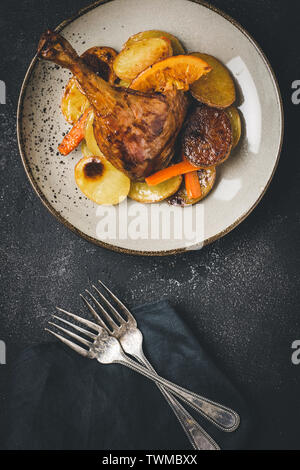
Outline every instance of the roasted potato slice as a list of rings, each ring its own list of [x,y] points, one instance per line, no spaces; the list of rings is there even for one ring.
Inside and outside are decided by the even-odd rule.
[[[81,56],[88,66],[92,68],[95,73],[113,85],[117,78],[113,70],[112,64],[117,54],[115,50],[109,47],[93,47],[85,51]],[[61,110],[67,122],[73,125],[89,106],[89,102],[77,81],[73,76],[69,81],[65,89],[61,104]]]
[[[182,176],[180,175],[172,178],[166,181],[154,186],[150,186],[145,182],[131,182],[129,197],[134,200],[141,203],[153,203],[162,201],[177,192],[182,182]]]
[[[81,150],[83,157],[89,157],[93,156],[93,154],[89,149],[87,145],[86,140],[84,139],[81,144]]]
[[[83,93],[79,90],[75,77],[72,77],[69,81],[65,89],[63,97],[61,103],[61,109],[64,116],[67,122],[73,125],[87,109],[90,105],[88,100]]]
[[[85,140],[87,147],[93,156],[104,156],[99,148],[96,140],[94,134],[93,121],[94,123],[94,112],[91,112],[89,117],[88,118],[85,129]]]
[[[130,181],[128,177],[118,170],[103,157],[95,156],[85,156],[79,161],[75,167],[75,180],[80,190],[90,199],[94,202],[100,205],[113,205],[118,204],[126,198],[130,189]]]
[[[197,52],[190,54],[199,57],[210,65],[212,69],[208,74],[202,77],[191,86],[191,92],[194,98],[207,105],[218,108],[226,108],[232,105],[236,98],[235,85],[232,77],[228,69],[218,60],[214,57],[207,54]]]
[[[82,144],[81,148],[83,157],[76,166],[75,171],[75,177],[77,184],[83,193],[90,199],[99,204],[108,204],[113,205],[118,203],[125,199],[130,189],[130,179],[124,174],[118,170],[106,160],[99,148],[95,139],[93,128],[94,115],[92,112],[88,119],[85,131],[85,139]]]
[[[159,37],[160,38],[165,38],[170,39],[173,52],[173,55],[178,55],[185,54],[185,51],[182,45],[177,38],[173,35],[164,31],[156,30],[150,30],[141,32],[135,34],[128,39],[124,46],[124,48],[134,43],[143,39],[155,38]]]
[[[234,148],[238,145],[241,135],[241,120],[239,112],[236,107],[232,106],[225,110],[229,117],[232,129],[232,148]]]
[[[117,85],[117,86],[126,88],[130,87],[131,82],[126,81],[124,80],[120,80],[118,84]]]
[[[150,38],[146,39],[143,39],[132,44],[123,49],[117,56],[113,65],[114,71],[119,78],[126,81],[131,81],[141,72],[155,63],[172,55],[172,49],[170,41],[160,38]]]
[[[194,108],[186,121],[182,136],[182,153],[192,164],[203,168],[220,165],[229,157],[232,146],[232,130],[230,120],[227,113],[223,109],[218,109],[203,105],[199,105]]]
[[[198,170],[198,175],[202,192],[201,196],[199,198],[195,199],[188,197],[184,183],[181,186],[178,192],[171,197],[168,201],[169,204],[174,205],[178,205],[183,207],[189,205],[194,204],[205,198],[213,188],[216,178],[216,169],[213,167],[205,169]]]

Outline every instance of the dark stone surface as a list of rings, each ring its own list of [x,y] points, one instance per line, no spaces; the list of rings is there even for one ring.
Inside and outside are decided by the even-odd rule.
[[[291,365],[291,342],[300,337],[299,294],[299,135],[298,127],[300,108],[291,104],[291,83],[299,78],[300,58],[298,50],[300,4],[295,0],[216,0],[211,2],[235,18],[252,34],[265,51],[279,80],[286,112],[286,130],[284,146],[278,169],[267,193],[257,208],[239,227],[222,239],[200,251],[164,258],[143,258],[109,252],[79,238],[54,219],[42,205],[27,180],[18,152],[16,136],[16,109],[20,87],[28,65],[35,51],[40,34],[48,27],[53,27],[79,9],[89,4],[89,0],[1,0],[0,43],[1,62],[0,77],[7,85],[7,105],[0,105],[1,243],[0,247],[1,281],[0,338],[6,342],[9,363],[23,345],[49,340],[43,329],[56,304],[76,310],[80,304],[78,293],[92,280],[102,278],[131,306],[167,297],[193,327],[202,343],[242,391],[252,406],[258,425],[248,448],[299,448],[298,423],[300,419],[299,393],[300,381],[300,367]],[[8,366],[0,366],[0,405],[5,407],[5,387]]]

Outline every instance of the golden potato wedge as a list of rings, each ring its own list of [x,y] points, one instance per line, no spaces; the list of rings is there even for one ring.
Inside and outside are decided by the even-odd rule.
[[[165,38],[170,39],[173,52],[173,55],[178,55],[185,54],[185,51],[182,45],[177,38],[173,35],[164,31],[156,30],[149,30],[147,31],[140,32],[136,34],[135,34],[128,39],[124,46],[124,48],[133,44],[134,43],[143,39],[155,38],[159,37],[160,38]]]
[[[100,150],[95,139],[93,128],[94,114],[90,113],[85,130],[85,138],[82,143],[81,147],[83,158],[76,166],[75,171],[75,178],[78,186],[87,197],[98,204],[108,204],[112,205],[117,204],[123,200],[127,196],[130,189],[130,179],[107,161]],[[90,161],[94,162],[86,169],[88,170],[83,172],[85,163]],[[99,162],[103,165],[105,172],[101,172]],[[92,176],[94,167],[94,179]],[[96,178],[98,169],[98,177]]]
[[[87,109],[90,105],[88,100],[82,92],[78,88],[76,79],[73,76],[69,81],[65,89],[63,97],[61,103],[61,109],[64,116],[67,122],[73,125]]]
[[[90,151],[85,140],[86,139],[84,139],[81,144],[81,150],[83,157],[89,157],[93,156],[93,153],[91,152]]]
[[[172,49],[170,41],[160,38],[148,38],[133,43],[122,50],[117,56],[113,64],[114,71],[120,79],[131,82],[139,73],[155,63],[172,55]]]
[[[202,103],[214,107],[223,109],[232,105],[236,99],[235,84],[228,69],[218,60],[214,57],[207,54],[195,52],[195,53],[189,54],[194,56],[199,57],[210,65],[212,69],[208,74],[202,77],[192,85],[190,89],[193,97]]]
[[[93,121],[94,123],[94,112],[91,112],[87,120],[85,130],[85,140],[87,147],[93,156],[104,156],[99,148],[96,140],[94,134]]]
[[[226,108],[226,112],[229,117],[232,129],[232,148],[234,148],[238,145],[241,135],[241,120],[239,112],[236,107],[232,106],[227,109]]]
[[[182,181],[182,176],[180,175],[172,178],[166,181],[154,186],[150,186],[145,182],[131,182],[130,191],[128,195],[131,199],[141,203],[153,203],[162,201],[166,199],[176,193],[181,185]]]
[[[109,47],[92,47],[83,53],[81,56],[87,65],[92,68],[95,73],[113,85],[117,78],[113,70],[113,62],[118,53],[115,50]],[[67,122],[73,125],[88,107],[89,106],[89,102],[80,86],[73,76],[69,81],[65,89],[61,103],[61,110]]]
[[[210,168],[198,170],[198,174],[202,192],[201,196],[197,199],[193,199],[188,196],[183,182],[180,188],[177,193],[172,196],[168,201],[169,204],[174,205],[178,205],[183,207],[189,205],[194,204],[205,198],[209,193],[212,189],[215,183],[216,177],[216,170],[214,166]]]
[[[130,87],[131,82],[126,81],[124,80],[120,80],[118,84],[117,85],[117,86],[126,88]]]
[[[90,199],[97,204],[102,205],[116,205],[123,201],[128,195],[130,188],[130,182],[129,178],[118,170],[105,159],[105,158],[97,156],[85,156],[79,161],[75,167],[75,180],[80,190]]]

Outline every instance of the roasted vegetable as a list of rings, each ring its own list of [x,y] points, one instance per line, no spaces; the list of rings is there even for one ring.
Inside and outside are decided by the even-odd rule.
[[[117,56],[113,65],[114,71],[119,78],[126,81],[131,81],[144,70],[155,63],[172,55],[172,49],[170,41],[160,38],[151,38],[147,39],[143,39],[132,44],[124,48]]]
[[[96,203],[102,205],[113,205],[118,204],[124,200],[127,196],[130,188],[130,181],[128,177],[118,170],[103,157],[95,156],[84,156],[77,164],[75,168],[75,180],[80,190],[90,199]]]
[[[130,198],[141,203],[153,203],[162,201],[177,192],[182,182],[182,176],[176,176],[174,177],[154,186],[150,186],[146,183],[140,182],[131,182],[131,185],[129,195]]]
[[[94,121],[94,111],[91,111],[91,112],[87,120],[85,128],[85,134],[84,136],[86,144],[89,150],[93,156],[103,156],[103,155],[99,148],[94,135],[94,129],[93,125]]]
[[[128,82],[124,80],[120,80],[118,84],[116,85],[118,86],[126,88],[130,87],[130,83],[132,82]]]
[[[140,40],[145,39],[161,37],[169,39],[171,42],[172,49],[173,51],[173,55],[176,55],[185,54],[185,51],[183,47],[177,38],[173,35],[169,33],[163,31],[157,30],[150,30],[146,31],[135,34],[128,39],[124,46],[124,48],[129,46]]]
[[[84,52],[81,57],[88,66],[99,76],[113,85],[117,77],[113,70],[112,64],[117,54],[112,48],[106,47],[93,47]],[[65,89],[61,103],[61,109],[65,118],[70,124],[74,124],[90,105],[88,100],[78,83],[75,77],[72,77],[69,81]]]
[[[73,125],[88,108],[89,108],[90,104],[88,100],[85,96],[79,89],[75,77],[72,77],[69,81],[65,89],[63,97],[61,103],[61,109],[64,116],[67,122]]]
[[[171,197],[168,201],[169,204],[174,205],[184,206],[194,204],[205,198],[213,188],[216,178],[216,170],[213,166],[212,168],[202,169],[197,171],[201,189],[201,195],[197,198],[190,198],[187,194],[187,192],[184,184],[182,184],[178,192]]]
[[[65,156],[72,152],[81,142],[85,136],[85,129],[89,116],[91,112],[91,108],[88,108],[84,113],[78,120],[68,134],[64,138],[62,142],[59,146],[58,149],[61,154]]]
[[[86,196],[98,204],[116,204],[127,196],[130,189],[130,181],[128,177],[118,170],[113,167],[105,158],[100,150],[94,137],[93,126],[94,116],[92,112],[87,122],[85,133],[85,139],[82,144],[81,148],[84,159],[81,160],[82,164],[77,167],[77,179],[76,176],[76,169],[75,174],[76,181],[79,187]],[[83,173],[84,163],[89,161],[94,158],[94,166],[97,171],[97,167],[98,157],[106,170],[100,177],[100,165],[98,165],[99,171],[99,176],[97,180],[92,178],[87,178],[86,173]],[[95,184],[99,182],[99,187]],[[93,168],[91,164],[89,168]]]
[[[193,171],[184,175],[184,180],[187,196],[192,199],[197,199],[201,197],[202,193],[200,182],[198,177],[198,173],[197,171]]]
[[[236,107],[232,106],[225,110],[228,115],[231,123],[232,131],[232,147],[234,148],[238,145],[241,135],[241,120],[239,112]]]
[[[229,70],[218,60],[214,57],[203,53],[192,53],[192,55],[200,58],[209,64],[212,69],[209,74],[202,77],[191,86],[191,92],[194,98],[207,105],[218,108],[226,108],[232,105],[236,98],[235,85]]]
[[[186,122],[182,135],[182,153],[191,164],[202,167],[207,167],[216,166],[224,162],[229,156],[232,146],[232,132],[230,120],[226,112],[220,109],[213,108],[203,105],[199,105],[193,109]]]
[[[182,175],[194,171],[198,168],[185,159],[184,161],[170,166],[159,171],[146,178],[146,183],[150,186],[154,186],[166,181],[175,176]]]
[[[201,77],[209,72],[211,68],[207,63],[200,58],[186,55],[177,55],[179,56],[170,57],[154,64],[142,72],[134,79],[130,85],[130,89],[138,90],[144,92],[151,92],[155,91],[159,92],[163,92],[174,89],[183,90],[185,91],[189,89],[189,86]]]
[[[81,150],[83,157],[89,157],[93,156],[93,155],[92,151],[91,153],[88,147],[85,139],[84,139],[81,144]]]

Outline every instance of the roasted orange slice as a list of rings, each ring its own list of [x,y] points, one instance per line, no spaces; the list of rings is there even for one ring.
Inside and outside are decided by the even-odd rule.
[[[130,88],[136,90],[144,92],[165,92],[173,89],[188,90],[190,85],[196,81],[201,77],[211,71],[211,67],[205,61],[198,57],[187,55],[177,55],[160,61],[149,67],[138,75],[131,83]]]
[[[219,165],[225,161],[229,156],[232,148],[232,126],[228,114],[223,110],[202,105],[193,109],[186,121],[182,136],[182,152],[186,159],[193,165],[205,168]]]

